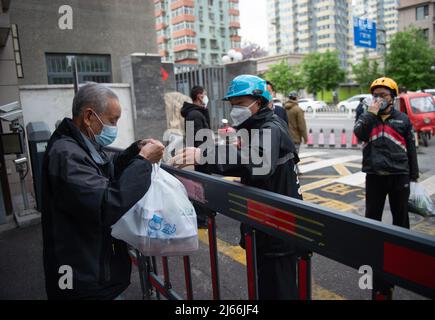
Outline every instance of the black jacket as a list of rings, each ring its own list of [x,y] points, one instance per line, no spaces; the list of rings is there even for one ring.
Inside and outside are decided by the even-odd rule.
[[[115,155],[112,159],[95,144],[85,137],[73,123],[71,119],[65,118],[50,138],[43,162],[42,217],[43,245],[43,257],[47,295],[49,299],[113,299],[126,289],[130,282],[131,264],[125,243],[111,237],[111,226],[139,200],[143,197],[150,185],[152,168],[151,163],[138,155],[139,149],[136,142],[123,152]],[[58,269],[64,265],[70,266],[73,271],[73,289],[60,290],[58,283],[61,276]]]
[[[364,104],[361,102],[360,102],[357,107],[355,111],[355,122],[358,121],[359,117],[363,114],[365,110],[364,108]]]
[[[277,105],[274,105],[274,113],[280,118],[288,125],[288,118],[286,110],[282,107]]]
[[[409,175],[411,180],[416,180],[419,176],[415,139],[412,125],[407,115],[398,111],[393,109],[391,115],[383,122],[381,117],[365,111],[359,118],[355,125],[354,130],[355,135],[361,140],[365,142],[363,153],[363,167],[362,171],[369,174],[386,175],[400,174]]]
[[[201,107],[197,105],[186,102],[185,101],[181,110],[181,114],[185,119],[185,121],[193,121],[194,125],[194,136],[200,129],[210,129],[210,120],[209,113],[208,109]],[[194,141],[194,147],[199,147],[204,141]],[[187,131],[185,129],[186,135]],[[186,125],[185,128],[186,129]]]
[[[265,129],[271,129],[271,151],[270,166],[271,170],[266,174],[260,175],[255,175],[253,169],[262,165],[256,165],[250,160],[248,164],[241,164],[241,152],[237,151],[238,164],[219,164],[219,155],[224,154],[218,149],[225,148],[235,148],[231,145],[223,146],[216,146],[215,153],[215,165],[208,165],[208,169],[214,173],[229,176],[234,176],[241,177],[241,183],[298,199],[302,199],[300,191],[300,187],[295,170],[295,163],[299,162],[295,147],[289,135],[286,124],[274,114],[272,110],[268,108],[264,108],[240,125],[236,130],[246,129],[249,131],[253,129],[259,129],[260,143]],[[261,252],[267,254],[277,254],[290,253],[294,252],[294,246],[283,240],[273,237],[261,232],[257,232],[257,249]],[[244,238],[242,233],[241,242],[242,248],[244,245]],[[278,163],[282,160],[287,158],[284,163]],[[230,152],[225,152],[227,158]],[[260,149],[262,148],[262,144],[260,144]]]
[[[193,121],[194,127],[193,133],[195,137],[198,131],[202,129],[210,129],[210,120],[209,113],[208,109],[201,107],[197,105],[186,102],[185,101],[181,110],[181,114],[185,119],[185,132],[187,135],[187,121]],[[210,172],[203,166],[195,165],[195,171],[206,173]],[[203,141],[198,141],[194,140],[194,147],[198,147],[205,142]]]

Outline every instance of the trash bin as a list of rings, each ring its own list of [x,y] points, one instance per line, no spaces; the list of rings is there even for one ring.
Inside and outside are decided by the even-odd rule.
[[[41,212],[42,198],[41,200],[42,182],[42,167],[43,159],[51,133],[48,126],[45,122],[31,122],[26,126],[29,149],[29,155],[31,162],[32,171],[33,177],[33,181],[37,206],[37,210]]]

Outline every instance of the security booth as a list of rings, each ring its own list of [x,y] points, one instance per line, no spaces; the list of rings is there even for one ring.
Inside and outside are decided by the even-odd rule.
[[[21,137],[21,133],[0,133],[0,150],[2,155],[7,155],[16,154],[18,155],[23,153],[23,146]],[[0,184],[0,224],[6,223],[6,209],[4,203],[5,199],[3,197],[3,190]],[[6,168],[0,166],[0,170],[6,170]]]
[[[42,174],[42,167],[43,159],[51,133],[48,126],[45,122],[30,122],[26,127],[27,134],[28,140],[29,151],[29,155],[31,162],[35,195],[37,206],[37,210],[40,212],[41,208]]]

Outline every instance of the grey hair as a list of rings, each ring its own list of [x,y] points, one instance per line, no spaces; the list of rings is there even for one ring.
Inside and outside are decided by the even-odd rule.
[[[85,107],[89,107],[93,109],[96,113],[100,114],[104,112],[108,105],[109,100],[114,99],[118,100],[118,97],[111,89],[104,85],[92,82],[88,82],[80,87],[73,100],[72,109],[72,113],[74,118],[78,117],[81,113]]]

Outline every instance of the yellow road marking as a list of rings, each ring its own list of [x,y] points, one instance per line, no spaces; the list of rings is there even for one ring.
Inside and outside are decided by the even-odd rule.
[[[336,179],[334,178],[329,178],[325,179],[307,184],[302,186],[301,187],[302,192],[311,191],[309,190],[317,189],[321,187],[325,186],[331,183]]]
[[[341,177],[342,176],[336,175],[307,175],[303,174],[305,175],[300,175],[299,178],[302,179],[308,178],[313,179],[328,179],[326,178],[337,179]]]
[[[426,222],[428,221],[423,221],[411,228],[413,231],[417,231],[423,233],[427,235],[435,236],[435,230],[434,226],[429,223]]]
[[[340,176],[347,176],[352,174],[346,167],[344,164],[337,164],[332,166],[338,172]]]
[[[245,251],[239,246],[234,246],[224,241],[217,238],[217,246],[219,253],[220,253],[245,266],[246,266],[246,255]],[[314,300],[346,300],[345,298],[330,291],[316,284],[312,280],[312,291]],[[201,242],[208,246],[208,231],[204,229],[198,229],[198,237]]]
[[[336,200],[319,196],[309,193],[303,193],[303,195],[304,201],[308,201],[308,202],[333,209],[344,212],[349,212],[355,209],[356,209],[356,207]]]
[[[305,164],[309,162],[313,162],[320,161],[321,159],[314,157],[309,157],[307,158],[301,159],[299,163],[298,164],[298,165]]]

